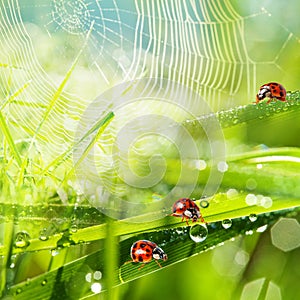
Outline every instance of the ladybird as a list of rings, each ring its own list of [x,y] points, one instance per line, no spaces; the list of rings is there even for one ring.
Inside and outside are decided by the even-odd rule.
[[[130,254],[132,259],[133,260],[128,262],[136,262],[143,263],[143,265],[138,269],[141,269],[145,264],[150,262],[153,258],[156,262],[160,268],[162,267],[158,261],[160,259],[164,260],[163,261],[167,260],[167,256],[163,250],[159,247],[155,243],[148,240],[139,240],[134,243],[131,247]]]
[[[266,102],[269,103],[274,99],[276,99],[282,101],[286,101],[286,91],[284,87],[280,84],[275,82],[271,82],[261,86],[256,97],[256,104],[260,101],[267,97],[270,99]]]
[[[172,216],[178,217],[182,217],[182,222],[185,218],[187,225],[189,225],[188,220],[188,219],[192,219],[192,222],[196,222],[199,218],[203,223],[204,221],[199,208],[194,201],[188,198],[180,198],[180,199],[176,201],[173,205],[172,212],[173,210]]]

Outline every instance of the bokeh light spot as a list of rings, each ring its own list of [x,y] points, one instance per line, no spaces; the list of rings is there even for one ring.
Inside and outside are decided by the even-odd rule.
[[[296,219],[288,218],[282,218],[272,227],[271,232],[271,237],[273,245],[281,250],[286,252],[298,248],[300,245],[300,226],[297,220]]]

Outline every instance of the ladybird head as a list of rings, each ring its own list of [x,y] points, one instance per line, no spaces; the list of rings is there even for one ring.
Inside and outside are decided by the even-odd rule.
[[[160,259],[164,260],[164,261],[168,259],[166,258],[168,258],[166,254],[160,247],[156,247],[155,249],[154,247],[152,254],[153,258],[157,260]]]
[[[257,100],[260,101],[267,97],[270,97],[271,95],[271,90],[270,86],[266,85],[265,85],[261,87],[257,95]]]
[[[198,212],[196,213],[198,214],[193,214],[192,221],[192,222],[196,222],[199,218],[200,216]]]
[[[192,222],[196,222],[199,219],[200,215],[199,210],[195,207],[187,209],[184,213],[184,215],[190,219],[192,219]]]

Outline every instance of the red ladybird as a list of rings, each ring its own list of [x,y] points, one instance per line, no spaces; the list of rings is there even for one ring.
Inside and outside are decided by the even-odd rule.
[[[159,247],[153,242],[146,240],[139,240],[134,243],[131,248],[130,253],[132,260],[132,262],[136,262],[143,263],[143,265],[138,269],[141,269],[145,264],[150,262],[153,258],[159,266],[160,267],[162,267],[158,261],[156,260],[161,259],[164,261],[167,260],[167,256],[161,248]]]
[[[280,84],[275,82],[271,82],[261,86],[256,97],[256,104],[260,101],[267,97],[270,99],[266,102],[269,103],[274,99],[276,99],[282,101],[286,101],[286,91],[284,87]]]
[[[203,223],[204,221],[199,208],[194,201],[188,198],[181,198],[174,203],[172,208],[173,212],[172,216],[178,217],[182,217],[182,222],[185,218],[187,225],[189,225],[188,220],[188,219],[192,219],[192,222],[196,222],[199,218]]]

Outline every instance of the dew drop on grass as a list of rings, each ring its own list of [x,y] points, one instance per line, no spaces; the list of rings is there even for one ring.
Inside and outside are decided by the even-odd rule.
[[[75,224],[73,224],[70,228],[70,233],[76,233],[78,228],[79,227]]]
[[[15,237],[15,243],[14,243],[16,247],[20,248],[24,248],[28,246],[30,244],[29,239],[30,241],[30,237],[28,233],[24,231],[20,231],[22,232],[18,232]]]
[[[99,271],[95,271],[93,276],[95,280],[100,280],[102,277],[102,272],[98,270]]]
[[[232,225],[232,221],[229,219],[224,219],[222,222],[222,227],[226,229],[230,228]]]
[[[197,224],[191,227],[190,228],[189,234],[191,239],[195,242],[197,243],[202,242],[206,239],[208,235],[208,231],[206,225],[201,224]]]
[[[176,227],[176,231],[177,235],[182,235],[183,233],[183,228],[182,227],[178,227],[177,229]]]
[[[255,222],[257,219],[257,215],[255,214],[251,214],[249,215],[249,219],[251,222]]]
[[[51,252],[51,254],[53,257],[59,254],[60,253],[58,249],[52,249]]]
[[[39,233],[39,238],[41,241],[45,241],[49,239],[48,235],[47,234],[47,228],[43,228]]]
[[[266,225],[260,226],[259,229],[258,227],[256,231],[260,233],[264,232],[267,228],[268,227],[267,223]]]
[[[93,283],[91,286],[91,291],[96,294],[100,293],[102,289],[102,285],[99,283]]]
[[[92,280],[92,273],[90,272],[85,275],[85,280],[90,283]]]
[[[22,289],[20,288],[19,287],[16,291],[16,294],[18,294],[22,293]]]
[[[207,208],[209,206],[209,202],[206,200],[201,200],[200,202],[200,206],[203,208]]]
[[[31,280],[32,279],[28,278],[27,277],[25,285],[27,286],[31,284]]]
[[[45,286],[47,284],[47,280],[45,278],[41,283],[42,286]]]

